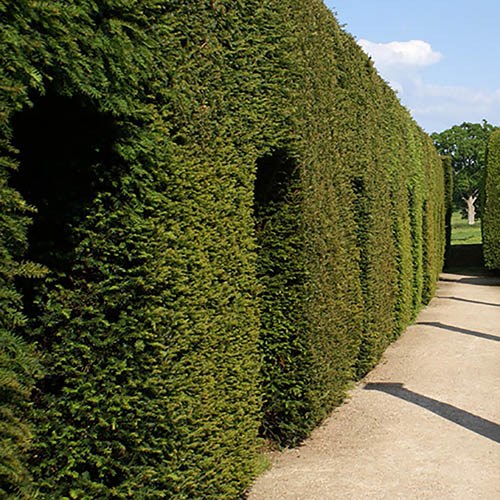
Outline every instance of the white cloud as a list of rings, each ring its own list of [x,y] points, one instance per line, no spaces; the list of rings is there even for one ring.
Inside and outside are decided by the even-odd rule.
[[[405,42],[396,41],[387,43],[377,43],[362,39],[358,42],[366,53],[371,56],[377,69],[381,75],[398,94],[403,105],[408,108],[418,123],[429,132],[440,131],[465,121],[476,123],[481,122],[483,118],[495,125],[500,124],[500,88],[495,90],[475,88],[457,85],[444,85],[429,82],[426,73],[428,67],[442,60],[442,55],[433,49],[429,43],[421,40],[412,40]]]
[[[382,67],[398,65],[418,67],[427,66],[439,62],[442,58],[442,54],[433,50],[430,44],[421,40],[411,40],[405,42],[395,41],[387,43],[376,43],[362,38],[358,43],[369,56],[371,56],[377,66]]]

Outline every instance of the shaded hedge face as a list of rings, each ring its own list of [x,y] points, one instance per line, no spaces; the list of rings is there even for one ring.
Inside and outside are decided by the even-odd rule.
[[[482,221],[483,241],[483,251],[486,268],[500,270],[500,132],[496,131],[492,133],[488,144],[485,177],[485,192],[484,213]]]
[[[343,399],[348,382],[369,370],[432,292],[443,254],[443,172],[429,138],[416,126],[351,36],[345,34],[320,0],[160,2],[136,1],[37,3],[22,1],[5,4],[1,37],[7,64],[1,66],[2,90],[0,189],[0,299],[6,312],[1,319],[3,344],[10,345],[5,364],[24,355],[27,362],[9,371],[10,379],[26,385],[6,402],[11,432],[37,431],[28,454],[28,440],[17,441],[9,458],[19,473],[0,484],[8,492],[29,487],[28,463],[34,486],[44,498],[239,498],[255,475],[260,434],[283,445],[298,443]],[[32,352],[37,347],[44,372],[41,376]],[[13,443],[0,435],[2,449]]]
[[[442,156],[441,159],[444,171],[445,197],[445,236],[446,252],[445,262],[446,260],[448,251],[451,244],[451,235],[452,229],[451,224],[451,220],[453,209],[453,173],[451,159],[449,156]]]

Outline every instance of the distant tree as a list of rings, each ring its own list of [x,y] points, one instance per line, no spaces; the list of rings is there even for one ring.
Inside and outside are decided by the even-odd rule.
[[[431,136],[440,154],[449,156],[451,158],[453,173],[453,201],[454,207],[461,210],[467,214],[469,224],[474,224],[476,215],[476,202],[482,189],[485,164],[487,143],[492,132],[496,127],[483,120],[482,124],[465,122],[460,125],[456,125],[439,133],[433,133]]]

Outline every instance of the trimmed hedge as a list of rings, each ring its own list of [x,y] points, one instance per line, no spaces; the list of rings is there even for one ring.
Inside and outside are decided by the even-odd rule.
[[[441,156],[444,172],[445,196],[445,261],[446,261],[448,252],[451,245],[451,241],[452,227],[451,222],[453,210],[453,175],[452,160],[450,156]]]
[[[482,219],[483,243],[483,250],[485,265],[488,269],[500,270],[500,131],[493,131],[488,142],[485,176],[485,191],[484,210]]]
[[[2,18],[8,22],[0,30],[0,47],[3,62],[0,66],[0,109],[0,317],[0,498],[27,498],[31,493],[31,478],[26,464],[28,451],[32,437],[32,430],[27,420],[26,413],[29,409],[30,397],[36,378],[41,375],[41,366],[32,346],[21,337],[26,333],[27,318],[23,312],[23,296],[17,288],[15,283],[23,279],[42,278],[46,270],[41,266],[25,260],[24,256],[27,248],[27,232],[31,222],[30,217],[34,211],[9,184],[9,177],[19,165],[13,157],[16,152],[11,142],[10,116],[13,110],[21,108],[26,96],[24,80],[31,81],[35,86],[36,74],[27,75],[18,70],[26,57],[26,44],[19,44],[20,39],[15,21],[5,16],[6,4],[1,1],[0,6]],[[11,5],[12,10],[19,9],[23,15],[27,12],[24,5]]]
[[[258,13],[265,20],[268,13],[256,3],[234,9],[204,1],[196,7],[149,2],[108,2],[100,4],[82,1],[69,4],[18,2],[4,6],[13,46],[24,48],[24,57],[2,67],[10,73],[12,101],[5,124],[7,140],[19,147],[19,171],[10,182],[37,208],[27,256],[48,265],[52,271],[41,284],[23,285],[30,318],[30,333],[25,337],[39,348],[46,373],[33,394],[32,426],[37,432],[29,461],[35,484],[42,497],[100,498],[151,498],[236,497],[253,475],[260,404],[255,271],[252,174],[254,167],[260,125],[269,92],[257,97],[261,75],[271,63],[245,39],[252,36]],[[236,109],[243,105],[240,124],[234,123]],[[257,36],[272,39],[263,28]]]
[[[238,498],[257,472],[259,434],[285,446],[299,442],[342,400],[349,382],[368,371],[431,295],[444,253],[444,183],[442,166],[429,138],[417,126],[350,35],[344,32],[320,0],[159,2],[149,1],[4,2],[0,3],[4,27],[1,41],[7,64],[2,65],[1,169],[2,208],[0,250],[6,271],[1,275],[0,296],[10,308],[3,325],[2,344],[14,346],[0,361],[24,389],[7,401],[14,433],[28,425],[37,432],[27,456],[25,441],[16,443],[10,461],[17,472],[0,483],[6,492],[30,490],[27,463],[40,498]],[[27,359],[22,369],[12,368],[12,357]],[[32,350],[39,352],[43,376]]]

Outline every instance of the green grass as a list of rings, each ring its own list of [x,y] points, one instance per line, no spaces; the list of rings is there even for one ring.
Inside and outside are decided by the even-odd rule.
[[[475,244],[482,244],[481,224],[481,220],[476,220],[475,225],[468,225],[467,219],[463,219],[458,211],[457,211],[452,214],[452,228],[451,243],[452,245]]]

